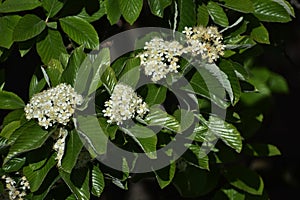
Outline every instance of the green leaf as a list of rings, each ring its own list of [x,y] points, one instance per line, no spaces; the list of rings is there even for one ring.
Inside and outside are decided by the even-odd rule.
[[[196,166],[194,163],[194,166],[199,167],[199,168],[209,170],[209,159],[207,155],[205,154],[208,154],[204,151],[206,150],[201,149],[201,147],[200,146],[191,144],[191,145],[188,146],[188,147],[193,153],[196,157],[198,162]]]
[[[84,52],[84,47],[82,46],[77,48],[72,52],[72,53],[66,68],[63,73],[62,76],[62,82],[68,83],[69,84],[73,86],[76,81],[76,77],[78,76],[78,71],[82,63],[85,59],[86,58],[86,54]]]
[[[107,139],[108,139],[104,132],[100,126],[98,121],[96,117],[90,116],[80,116],[80,115],[76,117],[77,123],[77,130],[82,140],[86,147],[88,146],[88,149],[91,154],[92,155],[96,153],[97,154],[104,154],[106,151],[107,143]]]
[[[48,64],[51,59],[59,59],[61,54],[66,53],[67,53],[61,36],[59,32],[60,31],[52,30],[48,29],[48,33],[44,39],[38,42],[37,43],[36,45],[37,51],[42,60],[44,64]]]
[[[243,150],[245,153],[246,154],[253,156],[259,156],[257,157],[268,156],[276,156],[281,155],[280,151],[279,150],[276,146],[269,144],[246,144],[245,148]]]
[[[32,38],[32,39],[21,42],[18,42],[19,50],[21,57],[24,57],[32,48],[36,43],[36,38]]]
[[[42,2],[42,6],[47,12],[47,16],[48,18],[52,18],[54,16],[61,10],[63,6],[63,2],[62,2],[58,0],[43,0]]]
[[[61,169],[69,173],[71,173],[71,172],[77,161],[78,156],[83,146],[82,142],[76,130],[72,130],[69,134],[68,140],[66,145],[64,155],[62,161]]]
[[[5,162],[6,162],[15,156],[21,153],[23,153],[41,147],[49,136],[52,133],[44,130],[38,125],[34,122],[33,121],[29,121],[14,132],[12,136],[16,136],[12,138],[10,138],[9,142],[13,144],[12,145],[9,150],[7,157],[5,158]]]
[[[228,168],[225,172],[225,176],[229,183],[235,187],[241,190],[254,195],[262,195],[264,187],[264,184],[262,178],[253,171],[245,167],[239,166],[233,166],[235,167]]]
[[[269,77],[267,81],[267,84],[272,92],[276,93],[280,93],[287,94],[289,91],[289,87],[285,78],[279,74],[278,74],[271,72]]]
[[[125,66],[122,72],[119,76],[120,76],[119,81],[124,83],[132,87],[132,88],[136,88],[136,86],[138,82],[140,79],[140,59],[138,58],[129,58],[127,61]]]
[[[163,168],[156,171],[154,171],[156,179],[161,189],[165,188],[167,186],[171,183],[173,179],[175,174],[176,166],[175,162],[171,163],[166,167]]]
[[[8,113],[4,118],[2,124],[3,128],[10,123],[14,121],[21,121],[19,120],[23,117],[24,113],[24,109],[16,109],[18,110],[14,110]]]
[[[0,46],[9,49],[13,43],[13,31],[21,18],[20,16],[16,15],[8,15],[10,16],[6,16],[0,17],[0,36],[1,34],[0,41]]]
[[[238,130],[233,125],[226,122],[219,118],[214,116],[210,116],[208,121],[209,133],[207,134],[213,134],[220,138],[225,144],[234,149],[235,149],[235,151],[239,153],[241,151],[242,147],[242,138]]]
[[[20,121],[13,121],[3,127],[1,131],[0,136],[4,138],[9,139],[13,132],[20,127]]]
[[[148,0],[148,3],[150,7],[150,9],[152,13],[153,14],[157,16],[162,18],[164,13],[164,9],[170,5],[171,5],[172,1],[173,0]]]
[[[207,8],[210,16],[213,21],[217,24],[221,26],[226,27],[229,25],[229,22],[225,12],[224,12],[223,8],[216,3],[212,1],[209,1],[208,5],[207,3]]]
[[[119,4],[120,10],[123,16],[127,22],[132,25],[137,19],[139,16],[141,12],[143,5],[143,0],[119,0]]]
[[[224,6],[237,11],[244,13],[253,13],[254,11],[254,7],[252,2],[250,1],[252,0],[243,0],[243,2],[242,3],[238,1],[234,0],[222,0],[226,3],[225,4]]]
[[[245,198],[245,194],[240,192],[241,191],[238,191],[233,188],[224,188],[222,189],[215,194],[213,200],[223,199],[236,200],[234,199],[240,200],[244,200]]]
[[[90,6],[88,3],[89,7],[94,7],[92,8],[93,10],[91,12],[87,6],[85,6],[82,10],[77,16],[89,22],[93,22],[98,20],[106,14],[105,2],[102,0],[98,0],[96,1],[91,1],[87,2],[92,4]],[[96,3],[97,1],[97,5],[95,5]],[[95,10],[96,9],[98,10]]]
[[[38,168],[34,167],[37,163],[39,166],[41,161],[40,161],[36,163],[31,163],[30,165],[23,168],[23,172],[30,184],[30,188],[31,192],[34,192],[38,190],[41,186],[44,180],[51,169],[55,166],[56,162],[55,158],[55,154],[53,154],[49,157],[44,157],[42,161],[44,164]]]
[[[21,158],[14,158],[12,159],[2,166],[2,168],[6,173],[15,172],[21,169],[25,163],[26,159],[25,157]]]
[[[197,24],[206,27],[209,21],[209,15],[207,7],[203,4],[201,5],[199,5],[197,11]]]
[[[9,92],[1,90],[0,91],[0,109],[5,109],[12,110],[22,108],[24,108],[25,105],[22,99],[14,93],[13,92]]]
[[[33,74],[32,78],[30,82],[29,89],[29,98],[30,98],[35,94],[41,92],[41,90],[45,87],[46,83],[45,79],[43,78],[39,81],[37,77],[35,77],[37,76]]]
[[[106,67],[106,69],[103,74],[101,78],[101,80],[104,85],[110,94],[112,94],[114,87],[117,83],[117,79],[113,70],[111,67]]]
[[[260,43],[266,44],[270,44],[269,37],[269,35],[268,31],[262,23],[261,22],[259,26],[252,29],[251,34],[251,38]]]
[[[232,102],[233,106],[234,105],[238,102],[241,95],[241,89],[238,78],[234,70],[234,68],[232,64],[232,62],[230,62],[224,59],[222,59],[219,66],[222,71],[226,74],[230,83],[232,89],[234,100]]]
[[[37,16],[32,14],[26,14],[19,20],[17,25],[15,27],[13,34],[13,40],[16,41],[24,41],[32,38],[38,35],[46,28],[46,24],[45,21],[44,21]]]
[[[105,5],[107,14],[107,18],[109,21],[111,25],[112,25],[116,24],[119,20],[121,16],[121,13],[119,4],[119,0],[106,0],[104,1]]]
[[[152,106],[150,109],[150,110],[145,119],[144,119],[146,123],[150,126],[160,126],[169,130],[176,132],[180,132],[180,125],[176,118],[164,111],[158,106]]]
[[[51,84],[52,88],[53,87],[57,86],[60,82],[61,77],[63,72],[63,67],[60,61],[56,59],[51,59],[48,64],[46,68],[46,71],[49,77]]]
[[[196,17],[195,4],[193,0],[178,0],[179,10],[179,16],[180,18],[178,26],[178,31],[180,31],[184,30],[184,27],[189,26],[187,27],[191,27],[195,25],[196,23]]]
[[[163,86],[152,84],[148,84],[147,86],[148,90],[147,97],[146,95],[145,102],[150,106],[156,104],[162,104],[165,100],[166,98],[167,88]]]
[[[98,35],[96,31],[93,26],[83,19],[79,17],[75,16],[70,16],[63,18],[59,18],[60,24],[64,32],[74,41],[80,45],[85,45],[86,48],[91,49],[96,48],[99,44],[99,40]]]
[[[294,17],[295,17],[295,14],[294,9],[288,1],[284,0],[272,0],[275,2],[279,4],[284,7],[284,8],[289,14],[290,15]]]
[[[88,200],[90,199],[89,184],[89,170],[85,169],[74,169],[71,174],[63,171],[64,170],[60,170],[59,173],[61,177],[68,186],[72,192],[76,197],[76,199],[84,200]]]
[[[174,175],[173,183],[176,188],[182,197],[185,197],[189,198],[202,196],[208,193],[214,189],[218,182],[219,174],[218,172],[209,172],[206,170],[200,169],[194,166],[188,165],[184,171],[176,172],[175,177]]]
[[[253,2],[254,6],[255,9],[254,14],[259,20],[267,22],[289,22],[291,19],[289,14],[285,8],[281,5],[272,0],[250,0]]]
[[[22,11],[31,10],[40,6],[41,6],[41,2],[38,0],[21,0],[23,1],[17,0],[7,0],[0,4],[0,13],[6,13]]]
[[[100,197],[100,196],[104,189],[105,185],[104,177],[102,173],[99,168],[100,167],[94,166],[93,165],[92,174],[91,180],[92,182],[92,188],[91,190],[92,194],[98,197]]]
[[[122,128],[122,130],[134,140],[141,148],[146,154],[149,158],[156,158],[156,151],[157,137],[155,133],[150,129],[146,127],[138,125],[134,125],[133,127],[127,128]]]

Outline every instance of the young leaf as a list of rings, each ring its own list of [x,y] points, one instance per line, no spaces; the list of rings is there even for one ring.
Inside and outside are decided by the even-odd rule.
[[[252,29],[251,34],[252,35],[250,35],[252,39],[253,39],[257,42],[265,44],[270,44],[269,38],[269,34],[268,31],[262,23],[261,22],[259,26]]]
[[[23,108],[25,105],[22,99],[14,93],[6,91],[0,90],[0,109],[5,109],[12,110],[16,109]]]
[[[178,27],[178,31],[180,31],[184,30],[184,27],[187,26],[191,27],[195,25],[196,23],[196,17],[195,4],[193,0],[178,0],[179,10],[180,15],[180,19]]]
[[[10,16],[6,16],[0,17],[0,28],[1,26],[0,33],[1,37],[0,38],[0,46],[9,49],[13,43],[13,31],[15,28],[15,27],[21,18],[21,16],[15,15],[8,15]]]
[[[13,40],[16,41],[24,41],[32,38],[38,35],[46,28],[46,24],[45,21],[44,21],[37,16],[32,14],[26,14],[19,20],[17,25],[15,27],[13,34]]]
[[[116,24],[119,20],[121,16],[121,13],[119,4],[119,0],[104,0],[107,14],[107,18],[109,21],[111,25],[112,25]]]
[[[291,19],[289,13],[282,5],[272,0],[252,0],[253,4],[255,9],[254,14],[259,20],[269,22],[289,22]]]
[[[37,51],[42,60],[44,64],[48,64],[51,59],[59,59],[60,55],[67,52],[60,33],[59,32],[59,31],[49,29],[48,32],[48,33],[44,39],[38,42],[37,43],[36,45]]]
[[[150,7],[150,9],[152,13],[153,14],[157,16],[162,18],[164,13],[164,9],[170,5],[171,5],[172,1],[173,0],[148,0],[148,3]]]
[[[127,22],[132,25],[137,19],[139,16],[142,9],[143,4],[143,0],[119,0],[119,4],[120,10],[123,16]]]
[[[62,8],[63,6],[63,2],[62,2],[58,0],[43,0],[42,3],[42,7],[46,10],[48,14],[47,13],[47,17],[51,18],[57,14]]]
[[[204,4],[200,5],[199,4],[197,11],[197,24],[206,27],[209,21],[209,14],[207,8]]]
[[[229,25],[229,22],[225,12],[224,12],[223,8],[216,3],[212,1],[209,1],[208,5],[207,3],[207,8],[210,16],[213,21],[217,24],[221,26],[226,27]]]
[[[91,179],[92,183],[92,188],[91,190],[92,194],[98,197],[100,197],[100,196],[103,191],[105,186],[105,182],[104,177],[102,173],[99,168],[100,167],[98,167],[94,165],[92,171],[92,175]]]
[[[23,1],[17,0],[7,0],[0,4],[0,13],[6,13],[22,11],[31,10],[40,6],[41,6],[41,2],[38,0],[21,0]]]
[[[96,31],[93,26],[83,19],[79,17],[75,16],[70,16],[63,18],[59,19],[60,23],[61,26],[64,32],[73,40],[80,45],[85,45],[86,48],[91,49],[96,48],[99,44],[99,40],[98,35]]]

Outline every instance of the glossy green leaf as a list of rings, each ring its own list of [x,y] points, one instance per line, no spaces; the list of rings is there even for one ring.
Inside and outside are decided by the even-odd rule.
[[[1,34],[0,41],[0,46],[9,49],[13,43],[13,32],[16,26],[21,18],[21,16],[15,15],[8,15],[10,16],[6,16],[0,17],[0,36]]]
[[[156,104],[162,104],[165,100],[166,98],[167,88],[159,85],[152,84],[148,84],[147,86],[148,90],[147,95],[145,99],[145,102],[150,106]]]
[[[51,59],[48,64],[46,68],[46,71],[50,80],[51,84],[52,88],[53,87],[57,86],[60,82],[61,77],[63,72],[63,67],[60,61],[56,59]]]
[[[38,125],[34,122],[33,121],[29,121],[29,122],[25,124],[15,131],[12,135],[9,141],[12,145],[9,150],[7,157],[5,158],[5,162],[6,162],[15,156],[21,153],[23,153],[41,147],[49,136],[52,133],[44,130]]]
[[[149,158],[156,158],[156,150],[157,138],[155,133],[150,129],[146,127],[138,125],[134,125],[133,127],[127,128],[122,128],[123,132],[124,132],[134,140],[141,148],[146,154]]]
[[[3,127],[1,131],[0,136],[4,138],[9,139],[13,132],[20,127],[20,121],[13,121],[9,123]]]
[[[164,14],[164,9],[170,5],[171,5],[172,1],[170,0],[148,0],[148,2],[150,9],[152,13],[153,14],[162,18]]]
[[[169,185],[172,181],[174,177],[176,169],[176,165],[174,161],[173,163],[171,163],[166,167],[163,168],[156,171],[154,171],[156,179],[161,189],[162,189]]]
[[[250,0],[253,2],[254,6],[255,9],[254,14],[259,20],[269,22],[287,22],[291,20],[290,16],[286,9],[281,5],[272,0]]]
[[[124,18],[128,23],[132,25],[137,19],[139,16],[141,12],[143,5],[143,0],[119,0],[119,4],[120,10]]]
[[[220,68],[227,76],[231,86],[233,94],[233,99],[232,104],[234,105],[238,102],[241,95],[241,89],[238,78],[234,70],[234,66],[233,68],[232,63],[224,59],[222,59],[219,66]]]
[[[15,27],[13,34],[13,40],[16,41],[23,41],[28,40],[40,34],[46,27],[46,23],[42,19],[35,15],[31,14],[26,14],[19,20],[17,25]]]
[[[76,117],[77,123],[77,130],[83,142],[88,149],[91,154],[104,154],[106,151],[107,143],[107,139],[108,139],[104,132],[100,126],[98,121],[96,117],[90,116],[80,116],[80,115]]]
[[[102,0],[99,0],[95,1],[90,1],[86,3],[91,3],[91,5],[88,4],[89,7],[93,7],[93,9],[91,12],[87,6],[82,9],[82,10],[77,16],[89,22],[93,22],[98,20],[106,14],[105,2]],[[97,5],[95,5],[96,3],[97,1]]]
[[[207,155],[206,154],[205,150],[201,149],[201,147],[200,146],[191,144],[191,145],[188,146],[188,147],[193,153],[196,157],[198,162],[197,165],[193,165],[198,167],[200,167],[198,168],[209,170],[209,159]]]
[[[45,199],[48,193],[52,190],[54,185],[60,178],[58,175],[58,172],[52,168],[52,171],[49,173],[48,173],[41,186],[33,195],[31,200],[38,200]]]
[[[23,1],[15,0],[7,0],[0,4],[0,13],[6,13],[22,11],[31,10],[40,6],[41,6],[41,2],[38,0],[21,0]]]
[[[261,22],[259,26],[252,29],[251,33],[251,37],[256,41],[260,43],[269,44],[270,44],[269,38],[269,34],[268,31],[262,23]]]
[[[119,81],[124,83],[132,87],[132,88],[136,88],[136,86],[137,84],[140,79],[140,72],[141,74],[140,65],[140,59],[138,58],[129,58],[126,62],[126,64],[124,68],[119,76],[120,76]]]
[[[251,0],[243,0],[243,2],[242,3],[238,1],[234,0],[223,0],[225,4],[225,6],[231,9],[244,13],[252,13],[254,12],[254,8],[253,4]]]
[[[215,135],[221,139],[225,144],[234,149],[235,149],[236,152],[240,152],[242,148],[242,138],[238,130],[231,124],[226,122],[219,118],[214,116],[210,116],[208,122],[209,132]]]
[[[206,5],[202,4],[203,5],[199,5],[197,11],[197,24],[206,27],[209,21],[209,15]]]
[[[281,154],[279,150],[276,146],[269,144],[260,144],[254,143],[256,144],[246,144],[245,148],[242,150],[247,154],[253,156],[260,156],[258,157],[265,156],[276,156],[281,155]]]
[[[76,197],[76,199],[84,200],[88,200],[90,199],[89,184],[89,170],[85,169],[74,169],[71,174],[66,172],[62,170],[59,171],[59,173],[61,177],[68,186],[72,192]]]
[[[23,108],[25,105],[22,99],[18,96],[15,93],[1,90],[0,93],[0,109],[5,109],[12,110],[16,109]]]
[[[92,49],[98,46],[99,44],[99,40],[98,35],[96,31],[93,26],[83,19],[79,17],[75,16],[70,16],[63,18],[59,18],[60,24],[64,32],[73,40],[80,45],[84,45],[87,49]]]
[[[67,65],[67,66],[62,75],[62,82],[65,82],[74,86],[75,82],[76,82],[76,78],[78,74],[78,71],[82,63],[85,59],[86,58],[86,54],[84,52],[84,47],[83,46],[76,48],[71,54],[71,56]]]
[[[92,184],[92,188],[91,190],[92,194],[98,197],[100,197],[100,196],[103,191],[105,186],[105,182],[104,177],[101,171],[100,171],[99,167],[95,166],[93,166],[91,177]]]
[[[181,31],[185,29],[183,28],[187,26],[190,27],[195,26],[196,22],[196,15],[195,4],[193,0],[178,0],[179,15],[180,19],[178,26],[178,31]]]
[[[249,193],[255,195],[262,195],[264,187],[264,184],[262,178],[253,171],[245,167],[239,166],[233,166],[235,167],[228,168],[224,174],[229,183],[235,187],[241,190]]]
[[[60,55],[64,53],[68,53],[66,51],[66,49],[59,31],[49,29],[48,32],[48,33],[44,39],[38,42],[37,43],[36,45],[37,51],[43,62],[43,63],[48,64],[51,59],[59,59]]]
[[[63,2],[59,0],[43,0],[42,2],[42,6],[47,12],[47,17],[51,18],[57,14],[62,8],[63,6]]]
[[[24,113],[24,109],[16,109],[18,110],[14,110],[8,113],[4,118],[2,124],[3,128],[10,123],[14,121],[21,121],[19,120],[23,117]]]
[[[224,12],[223,8],[216,3],[212,1],[209,1],[207,5],[207,8],[210,16],[213,21],[217,24],[221,26],[226,27],[229,25],[229,22],[225,12]]]
[[[35,77],[37,76],[33,74],[33,75],[30,82],[29,89],[29,95],[30,99],[34,94],[41,92],[44,87],[45,87],[46,83],[45,79],[43,78],[40,80],[37,79],[39,78]]]
[[[151,126],[160,126],[164,128],[168,129],[175,132],[180,132],[180,125],[176,118],[164,111],[158,106],[154,106],[150,107],[150,110],[146,117],[144,119],[147,124]]]
[[[109,92],[111,95],[112,93],[114,88],[117,83],[117,79],[113,70],[111,67],[106,67],[106,69],[103,74],[101,78],[102,83],[104,84],[106,88]]]
[[[176,172],[175,177],[174,175],[173,183],[176,188],[182,197],[190,198],[194,197],[198,197],[206,194],[213,190],[215,186],[216,186],[218,181],[219,175],[217,172],[209,172],[206,170],[200,169],[194,166],[188,165],[184,171]]]
[[[21,169],[25,163],[26,159],[25,157],[21,158],[14,158],[10,160],[2,166],[2,168],[6,173],[15,172]]]
[[[112,25],[116,24],[119,20],[121,16],[121,13],[119,4],[119,0],[106,0],[104,1],[105,5],[107,14],[107,18],[109,21],[111,25]]]
[[[30,165],[23,168],[23,172],[30,184],[30,190],[33,192],[37,191],[41,186],[44,180],[51,169],[55,166],[56,162],[55,158],[55,154],[52,154],[49,158],[47,157],[43,157],[45,158],[41,161],[44,163],[41,167],[37,168],[34,167],[35,163],[31,163],[31,167]],[[39,161],[37,164],[39,165]]]
[[[64,155],[62,161],[61,169],[69,173],[71,173],[71,172],[77,161],[78,156],[83,146],[82,142],[78,134],[75,130],[72,130],[69,134],[69,136],[66,144],[65,149]]]
[[[295,17],[295,14],[293,6],[287,1],[285,0],[272,0],[275,2],[279,4],[284,7],[284,8],[289,14],[291,16]]]

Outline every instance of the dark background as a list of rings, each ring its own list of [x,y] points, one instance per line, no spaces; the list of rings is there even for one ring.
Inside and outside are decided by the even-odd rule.
[[[268,193],[271,200],[292,199],[296,196],[299,196],[300,186],[300,155],[299,150],[300,142],[299,138],[300,133],[299,129],[300,123],[300,95],[298,95],[300,91],[300,8],[296,1],[292,1],[296,12],[296,17],[291,22],[284,24],[277,23],[265,24],[270,33],[270,39],[273,46],[264,46],[265,52],[257,60],[258,64],[265,66],[284,77],[288,83],[289,89],[289,94],[273,94],[269,107],[262,126],[256,136],[258,141],[270,143],[276,145],[283,155],[269,158],[259,158],[254,160],[250,163],[250,167],[258,171],[264,180],[265,188]],[[0,63],[0,70],[5,70],[5,90],[14,92],[20,96],[26,101],[28,100],[27,92],[30,79],[34,71],[41,63],[39,57],[33,48],[27,55],[21,58],[15,47],[7,61]],[[175,199],[181,199],[175,189],[171,185],[162,191],[151,181],[145,181],[131,186],[131,191],[124,191],[114,186],[107,187],[102,199],[114,199],[124,197],[127,199],[133,199],[144,196],[143,200],[150,199],[164,199],[163,196],[170,195]],[[0,123],[7,112],[1,110],[0,115]],[[118,32],[121,27],[115,27]]]

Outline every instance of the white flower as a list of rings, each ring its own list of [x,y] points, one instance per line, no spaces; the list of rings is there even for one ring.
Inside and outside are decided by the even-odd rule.
[[[220,55],[224,55],[225,46],[222,42],[223,38],[221,34],[218,32],[217,27],[212,27],[214,26],[205,27],[199,26],[197,27],[185,27],[185,29],[183,32],[186,36],[188,47],[186,47],[186,51],[192,53],[192,55],[201,55],[202,59],[206,60],[210,63],[212,63],[218,59]]]
[[[11,177],[7,176],[3,175],[5,176],[2,176],[2,179],[5,179],[6,184],[6,188],[8,191],[8,196],[10,200],[18,199],[19,200],[23,199],[23,197],[27,195],[26,190],[30,189],[30,186],[28,181],[25,176],[23,176],[21,177],[19,182],[18,183],[13,179]],[[20,173],[16,173],[17,176]]]
[[[153,38],[153,39],[145,43],[144,52],[139,55],[141,60],[141,64],[144,69],[145,75],[150,76],[152,81],[156,82],[166,77],[166,75],[172,72],[176,74],[179,67],[178,62],[179,61],[178,57],[181,56],[184,51],[183,46],[179,42],[175,41],[165,41],[161,38]]]
[[[121,83],[116,85],[112,94],[109,100],[105,102],[105,106],[106,108],[103,112],[105,116],[109,118],[108,123],[111,123],[116,122],[118,126],[119,125],[123,123],[123,121],[133,118],[138,114],[141,117],[149,111],[149,110],[145,102],[142,101],[141,97],[138,97],[137,95],[131,87]]]
[[[29,120],[34,118],[38,120],[39,125],[46,129],[52,126],[57,123],[65,125],[69,122],[71,117],[75,111],[76,105],[80,105],[82,102],[82,96],[76,93],[74,89],[69,85],[62,83],[55,87],[34,95],[30,100],[30,102],[24,107],[26,118]]]
[[[61,129],[60,127],[59,132],[57,136],[57,140],[55,144],[54,143],[53,148],[57,153],[55,160],[59,161],[57,163],[58,168],[59,167],[61,167],[61,162],[64,154],[65,146],[65,141],[68,134],[68,131],[66,129],[62,128]]]

